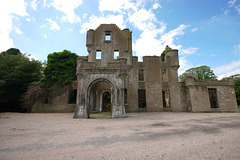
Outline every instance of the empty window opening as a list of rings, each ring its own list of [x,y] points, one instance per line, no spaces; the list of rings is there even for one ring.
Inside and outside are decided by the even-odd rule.
[[[96,53],[96,59],[101,59],[101,50],[97,50]]]
[[[161,61],[164,62],[166,61],[166,57],[165,54],[162,54],[161,57]]]
[[[71,104],[76,104],[77,92],[77,90],[70,90],[69,95],[69,99],[68,103]]]
[[[111,33],[105,33],[105,41],[111,41]]]
[[[163,108],[170,108],[170,91],[168,90],[162,90],[162,94]]]
[[[112,111],[111,95],[111,93],[107,91],[108,92],[104,92],[102,95],[102,112],[107,112]]]
[[[217,96],[217,92],[216,88],[208,88],[208,91],[210,103],[211,108],[219,108],[218,103]]]
[[[124,89],[124,104],[128,104],[128,100],[127,97],[128,97],[127,93],[127,89]]]
[[[138,69],[138,80],[140,81],[144,81],[144,69]]]
[[[119,56],[119,50],[115,50],[114,53],[114,59],[117,59]]]
[[[138,92],[138,107],[141,108],[146,108],[146,93],[144,89],[139,89]]]
[[[162,80],[163,82],[167,82],[168,80],[167,69],[162,69],[161,71],[162,75],[161,73]]]

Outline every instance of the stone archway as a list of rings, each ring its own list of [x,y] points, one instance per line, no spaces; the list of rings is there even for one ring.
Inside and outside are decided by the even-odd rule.
[[[117,118],[126,117],[126,115],[124,103],[124,91],[123,87],[124,81],[123,79],[113,79],[114,84],[109,80],[106,78],[99,78],[90,81],[88,80],[79,81],[78,92],[77,102],[77,106],[75,110],[74,118],[90,118],[90,116],[91,112],[100,110],[100,96],[103,92],[105,90],[109,90],[111,94],[112,106],[112,118]]]
[[[86,103],[87,109],[87,115],[89,119],[90,117],[91,112],[98,111],[102,111],[102,97],[105,92],[108,92],[111,96],[111,104],[112,106],[115,105],[115,88],[114,86],[109,80],[105,79],[101,78],[103,79],[98,79],[93,81],[88,87],[87,92],[87,105]]]

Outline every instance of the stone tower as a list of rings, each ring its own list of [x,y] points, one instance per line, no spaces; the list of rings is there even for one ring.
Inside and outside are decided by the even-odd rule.
[[[78,82],[77,105],[74,117],[77,118],[89,118],[91,112],[96,111],[101,111],[104,109],[102,103],[103,96],[106,92],[111,97],[110,99],[111,105],[108,109],[112,111],[112,117],[125,117],[124,94],[125,79],[128,73],[132,66],[132,32],[128,29],[121,30],[114,24],[102,24],[95,30],[88,30],[87,35],[86,45],[89,54],[88,57],[79,57],[77,61],[77,78]]]

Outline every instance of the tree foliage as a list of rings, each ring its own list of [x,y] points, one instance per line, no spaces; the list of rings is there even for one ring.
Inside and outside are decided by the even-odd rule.
[[[10,49],[4,52],[0,53],[0,107],[0,111],[21,111],[20,104],[20,100],[21,96],[27,89],[30,84],[35,81],[39,81],[41,77],[41,70],[42,66],[40,62],[38,61],[33,60],[31,61],[23,54],[17,49],[13,48]]]
[[[187,70],[181,75],[180,74],[179,78],[182,83],[186,77],[187,76],[192,76],[197,80],[213,79],[216,79],[217,78],[215,74],[213,72],[209,66],[207,66],[203,65],[205,66],[200,66],[195,68],[191,68]]]
[[[233,79],[235,83],[234,87],[236,95],[236,98],[238,106],[240,106],[240,74],[238,74],[231,76]]]
[[[69,83],[76,79],[76,73],[77,57],[76,53],[72,53],[69,51],[65,50],[61,52],[55,52],[51,54],[48,55],[48,58],[46,67],[44,69],[44,78],[42,79],[42,83],[46,86],[53,86],[51,85],[56,84],[59,86],[64,86],[64,85]]]

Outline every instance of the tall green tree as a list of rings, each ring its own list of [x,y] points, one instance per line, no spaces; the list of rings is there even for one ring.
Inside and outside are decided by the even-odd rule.
[[[240,105],[240,74],[238,74],[231,76],[233,79],[235,83],[234,87],[236,96],[237,104],[239,107]]]
[[[213,69],[212,71],[211,68],[208,66],[202,65],[204,66],[200,66],[195,68],[191,68],[187,70],[181,75],[180,74],[179,78],[182,83],[186,77],[187,76],[193,76],[195,79],[200,80],[211,79],[215,79],[218,77],[213,73]]]
[[[46,86],[50,86],[54,84],[56,84],[59,86],[64,86],[64,85],[69,83],[76,79],[76,73],[77,57],[78,57],[76,54],[66,50],[65,50],[61,52],[55,52],[51,54],[48,55],[48,58],[46,67],[44,69],[44,77],[42,80],[42,84],[45,84]]]
[[[22,111],[21,104],[20,100],[22,95],[27,89],[30,84],[35,81],[39,81],[41,77],[41,72],[42,66],[40,62],[38,61],[33,60],[31,61],[17,49],[13,48],[10,49],[4,52],[0,53],[0,111]]]

